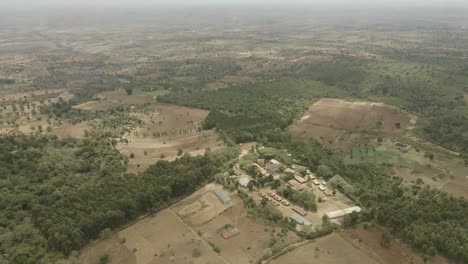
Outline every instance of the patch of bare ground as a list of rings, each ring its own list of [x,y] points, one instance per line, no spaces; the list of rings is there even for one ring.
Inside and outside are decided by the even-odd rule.
[[[455,196],[460,197],[468,198],[468,180],[467,176],[463,177],[459,177],[455,178],[442,186],[442,190],[452,194]]]
[[[52,133],[62,138],[71,137],[78,138],[82,138],[85,136],[85,132],[88,127],[88,126],[87,122],[80,122],[82,123],[72,124],[66,123],[53,128]]]
[[[320,238],[315,241],[299,247],[271,261],[270,263],[275,264],[291,263],[300,264],[346,264],[350,263],[371,264],[378,264],[380,263],[376,260],[357,249],[350,243],[338,234],[334,233],[325,237]]]
[[[327,147],[342,149],[347,149],[355,144],[359,140],[361,136],[359,132],[364,130],[377,129],[382,132],[389,133],[404,133],[411,124],[411,117],[396,108],[388,106],[382,103],[360,102],[349,102],[338,99],[321,99],[310,107],[304,114],[302,118],[293,123],[289,131],[294,139],[305,140],[313,138],[322,141]]]
[[[65,90],[63,89],[46,89],[42,90],[36,90],[29,92],[16,93],[0,94],[0,100],[9,100],[26,99],[30,100],[35,101],[45,100],[58,97],[61,94],[65,92]]]
[[[287,263],[310,264],[314,263],[327,264],[341,264],[353,263],[376,264],[391,264],[395,263],[408,264],[420,264],[424,263],[443,264],[454,263],[449,260],[441,256],[434,257],[425,262],[423,256],[403,241],[399,239],[393,239],[388,247],[383,247],[380,242],[384,230],[378,226],[370,226],[366,229],[359,225],[358,227],[349,229],[320,238],[315,241],[302,245],[291,251],[274,259],[269,263],[276,264]]]
[[[173,211],[177,213],[184,221],[186,223],[193,227],[201,225],[211,220],[231,207],[232,204],[222,204],[217,197],[210,189],[205,192],[197,196],[192,196],[185,200],[172,207]]]
[[[117,147],[124,154],[130,156],[131,152],[135,157],[129,160],[128,171],[134,173],[142,171],[160,159],[169,160],[174,160],[179,156],[186,153],[193,155],[204,154],[206,148],[214,149],[223,145],[217,134],[212,130],[207,131],[201,130],[201,123],[206,117],[209,111],[198,109],[157,103],[153,103],[149,108],[142,112],[134,113],[137,117],[144,121],[144,125],[124,137],[128,142],[120,142]]]
[[[267,252],[279,250],[286,246],[299,240],[295,233],[289,232],[285,235],[280,235],[281,228],[275,225],[265,223],[263,220],[249,216],[240,198],[232,197],[232,206],[221,214],[210,221],[196,228],[202,235],[205,240],[215,244],[221,249],[220,255],[230,263],[254,263],[264,256]],[[222,238],[222,233],[226,225],[236,227],[240,233],[228,239]]]
[[[114,108],[121,106],[136,105],[142,105],[146,103],[154,102],[153,96],[145,95],[141,96],[135,95],[128,95],[124,89],[115,89],[117,90],[106,92],[100,93],[93,101],[89,101],[73,107],[84,110],[106,110]]]
[[[413,164],[412,168],[404,168],[397,166],[384,168],[388,174],[401,177],[406,184],[414,184],[418,179],[422,179],[424,183],[434,188],[440,189],[456,196],[468,197],[468,167],[464,164],[464,160],[443,149],[435,148],[425,144],[412,148],[406,152],[400,152],[400,160]],[[390,140],[384,140],[384,143],[375,149],[385,151],[396,151],[393,147],[394,141]],[[424,156],[426,152],[433,153],[435,158],[432,160]],[[425,149],[416,149],[422,146]]]
[[[153,216],[149,216],[118,232],[108,239],[101,240],[85,248],[80,254],[79,259],[79,264],[99,264],[99,257],[105,254],[109,254],[110,258],[110,264],[145,264],[168,263],[182,264],[183,263],[224,263],[202,239],[184,223],[180,219],[171,209],[164,209]],[[199,254],[194,254],[195,249]]]

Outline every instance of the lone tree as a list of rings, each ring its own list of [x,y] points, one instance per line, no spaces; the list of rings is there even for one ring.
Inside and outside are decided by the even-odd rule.
[[[131,88],[126,88],[125,90],[127,94],[128,96],[129,94],[129,96],[133,94],[133,89]]]

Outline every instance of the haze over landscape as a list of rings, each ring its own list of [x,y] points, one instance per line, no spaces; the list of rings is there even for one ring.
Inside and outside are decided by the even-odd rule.
[[[468,2],[460,0],[395,1],[299,0],[173,0],[68,0],[1,0],[0,5],[0,264],[91,264],[222,263],[321,264],[468,263]]]

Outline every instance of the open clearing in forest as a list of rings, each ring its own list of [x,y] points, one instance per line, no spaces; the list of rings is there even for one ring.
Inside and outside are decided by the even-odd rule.
[[[94,98],[94,100],[83,103],[73,107],[75,108],[85,110],[106,110],[122,106],[137,105],[142,105],[146,103],[150,103],[155,101],[153,96],[147,95],[133,95],[129,96],[124,89],[117,89],[115,90],[101,93]]]
[[[223,145],[222,141],[218,137],[214,130],[205,131],[201,129],[201,124],[208,114],[208,111],[199,109],[156,103],[158,102],[154,102],[140,111],[136,111],[134,115],[143,121],[144,125],[135,129],[136,130],[124,136],[128,140],[128,144],[122,142],[118,144],[118,149],[124,154],[128,156],[133,153],[135,157],[129,160],[128,169],[129,172],[138,172],[146,169],[160,159],[169,160],[173,160],[178,157],[179,151],[193,155],[204,154],[206,148],[214,149]]]
[[[468,198],[468,166],[465,167],[464,160],[449,153],[445,153],[437,148],[426,149],[427,145],[423,145],[424,149],[421,149],[417,146],[413,146],[409,151],[405,152],[395,151],[394,145],[394,141],[385,139],[383,143],[376,147],[376,151],[387,153],[393,152],[399,155],[386,161],[396,164],[390,167],[385,167],[385,171],[390,175],[395,175],[401,177],[406,184],[413,185],[419,178],[426,184],[434,188],[440,189],[456,196]],[[434,159],[432,160],[425,156],[426,152],[434,153]]]
[[[411,124],[411,117],[403,113],[396,108],[388,106],[382,103],[360,102],[349,102],[338,99],[322,99],[315,103],[306,111],[301,119],[296,121],[292,126],[289,131],[293,138],[303,140],[314,138],[319,140],[329,147],[334,148],[346,149],[352,146],[354,141],[360,138],[359,132],[371,129],[377,129],[382,132],[391,133],[404,133]],[[399,123],[399,128],[394,124]]]
[[[389,248],[385,248],[380,245],[381,236],[383,232],[381,228],[370,226],[367,230],[361,227],[347,229],[339,233],[334,233],[330,235],[323,237],[299,247],[285,254],[270,262],[272,264],[292,263],[303,264],[345,264],[349,263],[372,264],[388,264],[399,263],[403,264],[407,263],[420,264],[424,263],[423,257],[409,246],[400,240],[392,240]],[[439,257],[435,257],[426,263],[432,263],[443,264],[450,263],[445,258]]]

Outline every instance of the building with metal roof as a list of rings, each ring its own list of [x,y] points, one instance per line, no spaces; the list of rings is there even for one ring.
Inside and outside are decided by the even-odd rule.
[[[312,224],[306,219],[297,213],[296,212],[292,212],[292,213],[290,217],[290,218],[294,220],[298,223],[302,225],[305,225],[308,226]]]
[[[358,206],[352,206],[354,207],[345,208],[347,209],[338,210],[326,213],[327,217],[331,219],[334,219],[345,216],[345,215],[350,214],[353,212],[360,212],[361,210],[362,209]]]
[[[213,192],[223,204],[227,204],[230,203],[231,200],[228,194],[225,192],[217,188],[213,189]]]

